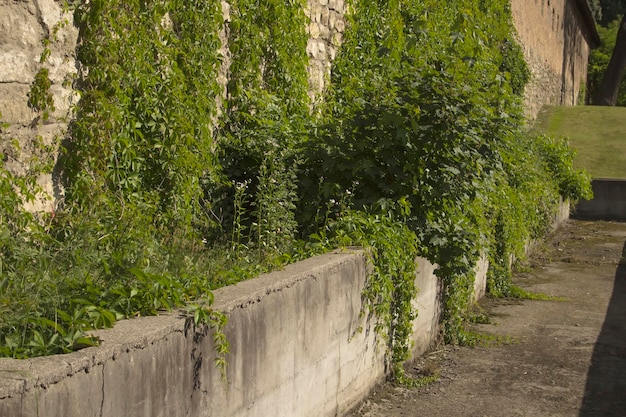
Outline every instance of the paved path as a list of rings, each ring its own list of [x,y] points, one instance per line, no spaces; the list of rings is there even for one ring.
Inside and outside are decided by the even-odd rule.
[[[531,262],[531,271],[515,275],[515,282],[526,289],[566,298],[563,302],[546,301],[484,300],[484,308],[491,314],[492,324],[476,325],[480,332],[507,337],[511,342],[490,347],[466,348],[440,347],[414,364],[411,369],[418,373],[439,372],[439,382],[420,389],[408,389],[389,385],[381,387],[353,413],[350,417],[446,416],[626,416],[626,262],[620,263],[626,240],[626,223],[569,221],[550,241],[539,249]]]

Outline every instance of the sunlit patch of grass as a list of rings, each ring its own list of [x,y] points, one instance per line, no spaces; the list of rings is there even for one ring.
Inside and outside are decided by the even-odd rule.
[[[574,162],[576,168],[585,169],[595,178],[626,178],[626,144],[623,140],[626,136],[626,107],[585,106],[546,106],[539,115],[534,126],[536,130],[551,135],[564,136],[568,138],[571,145],[577,152]]]

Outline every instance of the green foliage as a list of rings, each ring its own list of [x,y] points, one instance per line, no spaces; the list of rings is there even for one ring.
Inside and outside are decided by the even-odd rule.
[[[119,318],[150,314],[190,303],[190,323],[217,326],[218,365],[224,366],[223,318],[210,309],[210,289],[236,282],[266,270],[336,246],[363,245],[373,268],[364,291],[365,312],[377,315],[376,329],[387,344],[396,380],[410,383],[400,365],[409,354],[416,255],[424,256],[437,265],[442,291],[444,336],[447,342],[472,344],[476,340],[464,327],[470,316],[476,264],[482,252],[490,259],[489,290],[496,295],[512,295],[510,261],[523,255],[525,241],[547,231],[560,195],[574,199],[588,195],[588,179],[573,170],[566,142],[526,132],[520,97],[529,74],[514,36],[508,1],[351,0],[349,20],[323,102],[313,110],[308,96],[307,19],[303,0],[231,0],[228,33],[229,78],[225,93],[218,82],[222,64],[220,56],[221,4],[218,0],[183,1],[95,0],[77,3],[75,15],[80,29],[79,61],[87,68],[77,80],[81,99],[62,162],[67,199],[57,212],[38,219],[20,208],[35,184],[32,176],[19,179],[0,168],[4,214],[0,239],[4,260],[0,290],[2,355],[19,357],[68,351],[98,342],[89,336],[90,329],[110,326]],[[313,243],[296,243],[297,236],[312,236]]]
[[[340,201],[342,193],[349,189],[355,209],[369,206],[381,197],[396,201],[405,196],[414,210],[407,222],[420,238],[422,254],[440,265],[438,273],[443,282],[445,335],[448,341],[457,341],[463,326],[463,314],[471,302],[474,268],[480,251],[488,246],[487,214],[498,182],[506,183],[505,151],[522,132],[519,95],[529,76],[519,47],[515,44],[507,1],[496,2],[487,7],[470,1],[440,2],[406,2],[398,1],[384,2],[357,1],[342,49],[334,65],[331,91],[324,106],[320,134],[307,144],[308,160],[301,183],[304,193],[315,193],[304,201]],[[302,213],[312,219],[332,218],[337,208],[328,206],[329,213],[319,214],[320,206],[304,207]],[[316,186],[314,172],[324,178],[322,186]]]
[[[217,51],[220,43],[217,33],[221,25],[218,1],[162,1],[152,2],[107,0],[81,3],[75,13],[80,29],[81,44],[77,58],[89,69],[79,84],[81,95],[78,118],[74,124],[64,163],[66,170],[66,199],[68,206],[77,205],[77,210],[99,198],[103,211],[118,211],[120,215],[133,221],[133,209],[120,211],[118,207],[141,207],[148,214],[138,218],[138,225],[150,224],[155,233],[175,229],[182,234],[195,233],[194,228],[207,229],[212,227],[202,204],[201,181],[212,181],[219,173],[219,166],[215,156],[210,121],[215,115],[215,96],[221,91],[216,80],[220,62]]]
[[[376,317],[375,331],[384,337],[390,354],[389,358],[394,376],[398,379],[405,374],[401,363],[408,358],[410,353],[410,338],[412,330],[412,323],[417,313],[411,302],[418,291],[415,287],[415,259],[418,253],[418,242],[417,237],[402,220],[410,214],[410,208],[407,201],[402,199],[396,205],[384,200],[379,201],[374,212],[349,210],[343,213],[340,218],[328,224],[332,237],[330,246],[362,246],[371,264],[372,270],[363,292],[364,306],[363,315],[367,310]]]
[[[42,113],[42,118],[45,122],[49,117],[49,113],[55,111],[53,95],[50,93],[51,81],[49,78],[49,70],[46,68],[41,68],[36,75],[28,95],[28,106],[34,110]]]
[[[472,298],[475,265],[481,251],[486,252],[491,262],[489,286],[494,293],[507,293],[510,280],[510,258],[523,256],[525,241],[546,231],[549,226],[561,192],[566,198],[577,198],[588,193],[589,179],[571,169],[571,155],[563,142],[530,134],[524,130],[520,96],[529,77],[519,46],[514,42],[508,1],[493,2],[487,5],[470,1],[440,2],[405,2],[397,0],[388,2],[356,1],[341,51],[333,66],[331,89],[322,110],[318,135],[306,143],[307,161],[301,179],[302,193],[306,195],[301,213],[304,224],[320,222],[340,216],[347,192],[353,209],[367,208],[381,198],[396,201],[404,197],[413,210],[406,222],[417,235],[421,254],[440,266],[437,273],[442,281],[444,335],[448,342],[468,343],[464,323]]]
[[[596,13],[596,18],[600,17],[599,22],[602,26],[607,26],[621,15],[623,15],[626,11],[626,2],[623,0],[595,0],[591,2],[594,12],[598,10],[598,2],[600,7],[600,13]]]
[[[218,30],[222,24],[219,1],[120,2],[111,0],[76,3],[75,18],[80,27],[79,59],[88,69],[79,80],[80,104],[62,160],[66,197],[58,211],[37,218],[22,209],[24,201],[34,198],[38,171],[19,178],[2,167],[3,209],[3,267],[0,276],[2,355],[19,357],[64,352],[97,342],[87,335],[90,329],[111,326],[115,320],[169,309],[206,295],[219,279],[210,280],[201,235],[216,227],[209,219],[200,184],[216,180],[220,171],[214,148],[210,120],[216,116],[215,96],[221,91],[215,78],[220,64]],[[49,94],[50,82],[46,68],[37,73],[28,102],[37,111],[53,110]],[[47,47],[42,56],[43,63],[49,53]]]
[[[603,14],[602,6],[601,5],[600,0],[590,0],[589,3],[590,6],[594,17],[597,23],[598,22],[602,20]]]
[[[522,299],[544,301],[555,301],[562,302],[566,300],[565,298],[561,297],[547,295],[547,294],[531,292],[524,289],[518,286],[512,285],[509,292],[508,297]]]
[[[208,183],[205,191],[208,200],[214,201],[223,227],[228,231],[233,224],[240,228],[236,234],[248,235],[249,243],[268,255],[280,253],[290,246],[297,229],[294,214],[296,196],[296,176],[300,162],[296,149],[306,138],[305,125],[309,119],[307,71],[308,59],[306,53],[307,38],[305,30],[307,20],[302,1],[273,0],[261,2],[254,0],[238,0],[231,3],[231,14],[229,47],[231,55],[230,76],[227,87],[227,98],[218,133],[219,151],[225,179],[223,188]],[[239,213],[233,212],[233,201],[242,196],[233,185],[245,184],[246,211]]]
[[[589,175],[583,171],[576,170],[573,163],[575,155],[575,151],[570,147],[568,141],[564,138],[557,138],[545,135],[538,135],[535,140],[539,155],[545,166],[545,171],[556,181],[559,194],[565,199],[569,199],[574,204],[580,199],[592,200],[593,196],[591,186],[591,179]]]

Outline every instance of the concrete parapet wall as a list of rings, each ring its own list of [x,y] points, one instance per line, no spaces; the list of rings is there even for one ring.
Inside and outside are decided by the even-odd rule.
[[[595,219],[620,220],[626,220],[626,180],[616,179],[593,179],[592,186],[594,197],[592,200],[582,200],[578,203],[574,214],[576,218]]]
[[[361,252],[339,252],[312,258],[287,267],[283,270],[215,291],[215,308],[227,314],[229,320],[224,332],[231,346],[225,381],[212,361],[215,357],[212,334],[204,329],[195,329],[184,316],[173,314],[122,321],[113,328],[98,332],[102,345],[65,355],[25,360],[0,359],[0,416],[23,417],[39,416],[60,417],[111,416],[153,417],[202,416],[286,416],[313,417],[342,415],[361,401],[386,375],[385,344],[373,331],[375,318],[366,319],[360,316],[362,305],[361,294],[366,281],[366,261]],[[436,267],[424,259],[418,259],[416,282],[420,289],[415,305],[420,309],[415,324],[413,355],[419,355],[428,349],[439,334],[440,295],[438,278],[433,275]]]
[[[363,305],[361,295],[367,279],[367,262],[361,251],[350,251],[321,255],[288,266],[283,270],[216,290],[214,308],[226,314],[229,320],[224,332],[230,344],[225,381],[216,367],[212,333],[205,328],[194,328],[192,320],[178,313],[120,321],[113,329],[97,331],[102,345],[64,355],[24,360],[0,358],[0,417],[183,417],[209,416],[232,417],[321,417],[342,415],[358,404],[374,387],[385,379],[388,369],[384,343],[374,330],[375,318],[361,315]],[[419,313],[413,324],[413,358],[423,354],[437,341],[440,333],[441,283],[435,272],[437,267],[424,258],[418,258],[415,282],[419,292],[413,302]],[[488,263],[483,256],[476,265],[475,300],[485,294]],[[568,219],[569,204],[565,201],[555,218],[555,226]],[[626,195],[626,181],[620,181],[622,195]]]

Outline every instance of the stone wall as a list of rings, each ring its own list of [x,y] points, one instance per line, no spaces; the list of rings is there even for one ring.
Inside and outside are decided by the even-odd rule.
[[[75,53],[78,32],[73,23],[71,14],[63,13],[62,0],[0,0],[0,104],[1,122],[9,126],[2,132],[1,151],[5,153],[7,167],[15,173],[24,173],[29,167],[31,158],[41,158],[50,157],[49,153],[43,154],[42,145],[56,147],[59,141],[64,137],[77,97],[71,87],[72,81],[77,71]],[[50,87],[55,109],[45,121],[41,113],[33,110],[28,104],[30,90],[36,75],[43,67],[49,71]],[[59,198],[62,191],[54,187],[52,172],[41,177],[39,181],[48,195]],[[52,210],[54,201],[42,197],[28,206],[33,210]],[[8,149],[8,143],[15,139],[19,144],[19,149]],[[44,49],[44,42],[48,42],[49,55],[42,60]]]
[[[41,144],[56,147],[65,134],[77,96],[71,86],[78,69],[75,54],[78,31],[72,23],[72,15],[62,11],[63,0],[0,0],[0,112],[4,123],[9,125],[1,135],[8,168],[16,173],[22,173],[29,168],[29,158],[41,156]],[[586,75],[589,49],[597,40],[597,32],[591,27],[584,11],[587,4],[585,0],[511,0],[514,21],[525,55],[533,75],[532,81],[526,90],[526,107],[529,118],[533,119],[543,104],[573,105],[577,103]],[[305,13],[309,16],[307,53],[309,57],[309,94],[314,104],[319,100],[329,80],[332,62],[339,50],[346,25],[345,16],[349,9],[345,0],[307,0]],[[29,92],[35,76],[43,67],[48,69],[55,109],[46,121],[28,105]],[[43,196],[28,208],[35,210],[53,210],[55,202],[62,197],[62,190],[52,172],[38,179],[47,195],[54,198],[46,200]],[[229,68],[228,38],[229,4],[223,0],[224,28],[221,32],[223,63],[219,73],[220,85],[226,86]],[[7,150],[8,139],[17,139],[21,151]],[[50,55],[40,63],[46,39],[50,41]],[[217,96],[218,105],[223,100]]]
[[[307,45],[307,52],[309,59],[309,95],[314,104],[325,88],[330,76],[331,65],[342,42],[343,33],[345,29],[345,14],[348,10],[344,0],[307,0],[307,8],[306,13],[310,20],[307,30],[309,37]]]
[[[73,115],[72,111],[78,97],[72,89],[72,83],[77,73],[76,51],[78,31],[73,24],[72,15],[62,10],[63,0],[0,0],[0,121],[9,126],[0,132],[0,151],[6,154],[6,168],[17,174],[25,173],[33,157],[50,157],[50,153],[43,155],[41,144],[57,149],[67,130],[68,124]],[[308,0],[305,11],[310,20],[307,30],[309,37],[307,52],[310,60],[308,69],[309,83],[309,94],[313,103],[319,99],[329,79],[331,64],[341,43],[345,25],[344,16],[347,10],[344,0]],[[43,68],[48,68],[55,110],[46,121],[41,114],[28,106],[29,93],[36,75]],[[32,210],[50,211],[63,195],[59,180],[51,172],[38,179],[44,192],[37,201],[27,207]],[[223,92],[228,80],[230,59],[228,47],[228,26],[230,19],[230,5],[222,0],[224,27],[220,33],[222,62],[218,77]],[[42,64],[41,60],[44,45],[48,40],[50,53]],[[8,148],[14,138],[19,144],[19,151]],[[216,97],[219,115],[223,97]],[[51,157],[56,160],[56,151]]]
[[[579,105],[579,98],[586,82],[588,57],[590,48],[597,46],[599,39],[593,22],[589,20],[591,13],[586,0],[512,0],[511,5],[514,23],[527,62],[532,74],[532,79],[525,92],[525,104],[528,117],[534,119],[542,106],[546,104],[561,105]]]

